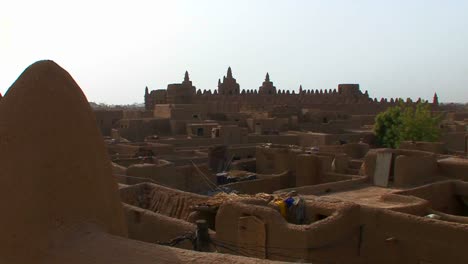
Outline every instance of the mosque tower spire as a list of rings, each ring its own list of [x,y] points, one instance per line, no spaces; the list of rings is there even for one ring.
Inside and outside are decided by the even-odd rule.
[[[184,80],[184,82],[189,82],[190,81],[189,78],[189,74],[187,70],[185,73]]]
[[[433,99],[433,103],[434,105],[438,105],[439,104],[438,97],[437,93],[434,93]]]

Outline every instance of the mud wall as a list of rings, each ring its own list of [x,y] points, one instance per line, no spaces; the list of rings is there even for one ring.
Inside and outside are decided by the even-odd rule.
[[[119,121],[119,124],[117,129],[121,137],[125,138],[131,141],[138,142],[144,141],[145,137],[152,135],[169,135],[171,131],[170,128],[170,123],[169,119],[123,119]]]
[[[278,192],[288,192],[294,190],[296,190],[299,194],[304,195],[317,195],[329,193],[344,190],[350,189],[369,182],[369,179],[366,177],[361,177],[349,175],[348,178],[340,181],[326,183],[310,186],[297,187],[288,189],[279,190]],[[341,177],[346,177],[345,175]]]
[[[154,110],[153,116],[155,117],[164,118],[170,119],[171,117],[171,109],[169,104],[157,104],[159,105],[155,105]]]
[[[175,147],[191,147],[206,146],[222,144],[222,140],[219,138],[193,138],[189,139],[185,138],[179,138],[175,139],[162,139],[158,140],[158,142],[172,145]]]
[[[189,232],[193,232],[197,229],[195,225],[186,221],[170,217],[131,205],[123,204],[124,212],[127,222],[129,237],[131,239],[137,240],[150,243],[167,242],[177,237]],[[175,246],[177,247],[187,249],[193,249],[192,245],[188,240]]]
[[[410,156],[400,155],[396,157],[394,164],[394,187],[400,187],[418,185],[431,182],[437,173],[437,164],[435,156]]]
[[[293,145],[298,145],[298,137],[295,135],[254,135],[252,134],[247,136],[248,140],[247,139],[247,143],[270,143],[274,144]]]
[[[251,158],[249,159],[245,159],[237,161],[233,161],[231,164],[230,168],[234,170],[240,170],[252,172],[256,172],[256,160],[255,158]]]
[[[140,149],[140,146],[127,144],[111,144],[106,146],[108,150],[108,152],[112,155],[117,155],[117,154],[121,157],[133,157],[137,154]]]
[[[121,110],[96,110],[92,111],[94,112],[96,119],[97,126],[98,126],[103,136],[110,136],[111,132],[111,129],[114,128],[118,121],[123,118],[123,111]]]
[[[433,153],[429,152],[415,150],[399,149],[387,149],[384,148],[380,149],[373,149],[367,152],[366,156],[364,157],[364,161],[359,172],[360,175],[364,175],[369,176],[373,182],[376,163],[376,159],[377,153],[382,151],[387,152],[392,152],[392,168],[395,164],[395,160],[398,156],[403,155],[409,157],[415,157],[414,160],[418,160],[417,157],[421,157],[421,161],[426,159],[432,161],[431,157],[435,157]],[[408,168],[403,170],[404,164],[399,172],[403,177],[403,173],[407,170],[411,170],[410,165],[406,166]],[[420,170],[424,170],[424,168],[419,168]],[[422,158],[426,156],[428,158]],[[403,161],[401,164],[405,163]],[[420,173],[424,171],[419,171]]]
[[[316,133],[312,133],[308,132],[310,133],[299,133],[298,136],[298,144],[299,146],[308,147],[312,147],[322,145],[326,145],[330,143],[328,139],[328,134]]]
[[[465,159],[452,157],[450,158],[443,159],[438,161],[438,167],[440,171],[444,176],[465,181],[468,181],[468,159]]]
[[[275,174],[282,173],[290,169],[289,160],[289,150],[286,146],[282,146],[272,147],[273,148],[262,146],[258,146],[256,149],[256,169],[257,173],[264,174]]]
[[[199,203],[206,201],[208,197],[178,190],[150,183],[143,183],[119,189],[120,191],[120,195],[123,202],[135,206],[165,215],[170,217],[184,220],[188,220],[190,214],[193,210],[192,206]]]
[[[447,151],[444,143],[442,142],[418,142],[404,141],[400,143],[399,148],[400,149],[407,149],[424,151],[433,153],[442,154],[446,153]]]
[[[210,187],[207,183],[207,179],[213,183],[216,183],[215,175],[211,173],[211,172],[206,164],[202,165],[198,164],[196,169],[193,165],[180,166],[176,167],[176,171],[184,180],[180,182],[177,188],[184,191],[196,193],[204,193],[208,191],[213,190],[213,187]],[[200,175],[203,174],[204,176]]]
[[[246,159],[255,157],[256,145],[249,145],[245,146],[242,145],[238,146],[229,146],[227,150],[228,154],[228,157],[240,158],[241,159]]]
[[[298,225],[290,224],[276,211],[272,208],[250,204],[233,203],[225,204],[219,209],[216,219],[217,240],[229,245],[241,248],[242,252],[255,254],[251,242],[238,236],[238,218],[248,216],[254,216],[259,222],[264,223],[266,238],[264,246],[266,257],[273,260],[294,261],[300,260],[310,262],[317,261],[339,263],[350,263],[357,258],[359,227],[359,208],[348,204],[339,210],[335,208],[328,202],[317,203],[306,201],[306,214],[312,217],[317,213],[329,216],[320,221],[315,221],[307,225]]]
[[[295,186],[302,186],[319,184],[322,180],[322,162],[319,156],[308,154],[302,154],[297,156],[296,167],[295,182]]]
[[[181,185],[184,180],[182,176],[177,174],[174,164],[166,161],[162,161],[158,164],[147,164],[149,163],[142,164],[138,164],[132,165],[127,168],[127,175],[140,178],[146,178],[157,183],[175,188]],[[127,183],[131,182],[131,178]]]
[[[452,133],[447,133],[442,136],[441,141],[445,143],[448,149],[454,151],[465,151],[466,144],[465,140],[466,132],[450,132]]]
[[[398,194],[410,196],[415,196],[423,199],[429,201],[430,207],[435,210],[445,213],[452,214],[459,214],[463,209],[463,204],[457,199],[456,194],[456,184],[451,181],[446,181],[444,182],[436,183],[415,188],[403,191],[397,192],[394,194]]]
[[[370,148],[368,144],[362,143],[349,143],[343,145],[343,152],[353,159],[361,159],[365,157]]]
[[[273,175],[269,176],[263,175],[258,175],[259,179],[248,181],[244,181],[223,185],[223,186],[240,192],[241,193],[245,194],[268,193],[272,193],[277,190],[285,188],[291,187],[292,177],[290,173],[286,172],[279,175]]]
[[[150,182],[160,184],[172,188],[195,193],[204,193],[214,188],[207,183],[207,179],[215,184],[216,181],[215,176],[211,173],[206,164],[202,165],[197,165],[198,169],[191,164],[182,166],[174,166],[171,164],[160,165],[152,164],[139,164],[130,166],[127,170],[127,175],[131,177],[126,178],[124,182],[118,181],[125,184],[135,184],[145,182]],[[205,176],[200,175],[202,172]],[[130,178],[132,177],[138,177],[139,178]]]
[[[468,263],[468,255],[460,248],[467,248],[468,242],[466,238],[468,234],[468,227],[464,225],[445,222],[391,211],[366,208],[361,209],[362,228],[361,245],[359,248],[359,252],[361,259],[368,263]]]

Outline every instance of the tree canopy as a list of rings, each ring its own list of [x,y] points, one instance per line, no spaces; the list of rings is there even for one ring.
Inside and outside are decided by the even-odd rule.
[[[415,105],[406,105],[402,103],[397,106],[389,108],[384,112],[378,114],[375,121],[374,130],[379,144],[386,147],[395,148],[399,146],[400,142],[409,140],[412,141],[424,141],[433,142],[438,140],[440,136],[440,125],[441,117],[432,115],[429,104],[420,102]]]

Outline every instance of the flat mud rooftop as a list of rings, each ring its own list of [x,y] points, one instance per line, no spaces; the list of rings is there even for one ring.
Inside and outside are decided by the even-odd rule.
[[[354,188],[342,191],[338,191],[330,193],[321,194],[320,196],[330,197],[345,201],[349,201],[365,206],[383,208],[391,208],[407,204],[407,201],[398,201],[380,198],[384,195],[392,193],[401,190],[399,189],[394,189],[386,188],[370,185],[360,185]],[[307,199],[307,196],[304,197]]]

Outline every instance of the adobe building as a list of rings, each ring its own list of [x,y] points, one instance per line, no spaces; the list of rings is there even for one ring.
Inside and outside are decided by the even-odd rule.
[[[215,112],[233,112],[232,109],[214,106],[218,103],[225,102],[235,103],[243,107],[258,109],[258,107],[270,107],[273,105],[296,105],[306,108],[314,108],[325,107],[330,110],[337,110],[366,113],[374,113],[396,103],[382,100],[379,102],[374,102],[367,93],[361,92],[358,84],[342,84],[338,85],[338,89],[312,90],[303,90],[301,85],[299,93],[291,93],[282,91],[278,91],[271,81],[268,72],[263,83],[258,90],[240,90],[240,86],[233,76],[231,68],[229,67],[227,73],[228,74],[218,81],[218,88],[213,93],[199,90],[197,93],[194,87],[188,77],[187,71],[184,80],[181,84],[169,84],[165,96],[162,91],[156,90],[150,92],[145,88],[145,105],[147,110],[153,110],[157,104],[207,104],[214,108]],[[350,106],[357,104],[363,105],[358,109],[354,109]],[[264,97],[267,95],[274,95],[274,97]]]
[[[203,120],[226,121],[232,116],[235,122],[244,127],[249,126],[249,132],[257,131],[256,134],[273,133],[289,130],[302,130],[334,134],[342,134],[351,129],[358,130],[366,125],[372,126],[376,114],[398,104],[402,100],[392,98],[388,100],[383,98],[379,100],[370,98],[367,91],[362,92],[358,84],[339,84],[337,89],[306,90],[301,86],[298,93],[277,89],[270,80],[270,74],[266,74],[265,80],[258,90],[248,89],[241,90],[229,66],[226,77],[218,81],[218,88],[213,92],[205,90],[195,92],[195,88],[190,81],[187,72],[182,83],[169,85],[165,93],[159,90],[151,91],[145,90],[145,106],[148,111],[153,111],[154,118],[162,118],[171,119],[173,133],[179,134],[186,130],[187,120]],[[441,111],[436,94],[430,107],[434,110]],[[464,140],[459,140],[455,144],[460,145],[459,141],[463,141],[462,148],[464,150]],[[415,104],[410,99],[406,104]],[[249,118],[254,121],[246,122]]]
[[[233,78],[231,67],[229,67],[227,71],[227,75],[223,77],[223,81],[219,80],[218,81],[218,94],[223,95],[228,95],[226,96],[233,95],[239,95],[240,93],[240,86],[237,82],[235,78]]]
[[[270,80],[269,73],[267,73],[265,79],[265,80],[262,85],[262,86],[259,87],[259,94],[268,95],[276,94],[277,93],[276,88]]]
[[[378,100],[370,98],[367,91],[362,92],[358,84],[339,84],[336,89],[307,90],[301,86],[298,93],[277,89],[273,84],[268,73],[258,90],[240,88],[229,66],[226,76],[218,81],[218,89],[213,92],[205,90],[196,90],[186,71],[182,84],[169,84],[167,89],[150,91],[145,88],[145,107],[150,117],[136,118],[124,112],[124,117],[115,124],[114,120],[108,121],[122,138],[132,141],[142,141],[157,138],[164,144],[171,144],[176,147],[187,146],[210,146],[222,143],[219,131],[225,131],[224,135],[232,134],[236,137],[223,137],[223,144],[253,144],[257,143],[294,144],[304,146],[317,146],[363,142],[375,147],[376,139],[372,129],[376,114],[400,103],[402,99],[395,98]],[[444,111],[447,107],[439,105],[437,94],[434,94],[431,106],[433,110],[446,115],[441,142],[446,145],[447,153],[465,154],[467,131],[462,115]],[[410,100],[406,100],[405,104],[415,104]],[[109,125],[105,126],[105,131],[109,131]]]
[[[225,144],[250,143],[262,143],[323,145],[327,144],[364,142],[374,147],[376,140],[372,129],[376,114],[403,101],[397,98],[383,99],[371,98],[367,91],[362,92],[358,84],[339,84],[337,89],[304,89],[301,85],[298,93],[276,89],[267,72],[264,83],[257,89],[241,89],[229,67],[226,75],[218,81],[218,88],[214,91],[195,89],[187,71],[182,82],[168,85],[167,89],[152,90],[145,88],[145,111],[123,111],[119,120],[120,112],[95,111],[103,136],[110,136],[110,129],[115,129],[120,138],[138,142],[154,137],[162,140],[171,139],[171,144],[178,146],[185,144],[209,146],[219,144],[218,131],[222,131],[209,124],[217,124],[226,131],[241,129],[247,129],[247,135],[243,134],[242,139],[224,142]],[[433,96],[431,106],[432,110],[445,116],[441,127],[443,131],[441,139],[448,153],[462,155],[467,147],[467,119],[465,113],[447,105],[440,105],[437,94]],[[419,99],[415,102],[406,99],[405,103],[411,105],[424,100]],[[210,132],[214,136],[209,140]],[[186,138],[194,138],[187,142]]]
[[[169,84],[167,88],[167,103],[170,104],[187,104],[191,102],[191,98],[195,95],[196,91],[196,87],[192,85],[192,82],[190,81],[188,72],[187,71],[185,72],[184,81],[180,84]]]
[[[122,110],[94,110],[94,113],[96,117],[96,121],[99,128],[100,128],[102,136],[110,136],[111,134],[111,130],[116,126],[119,121],[123,118],[124,114]]]

